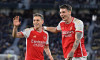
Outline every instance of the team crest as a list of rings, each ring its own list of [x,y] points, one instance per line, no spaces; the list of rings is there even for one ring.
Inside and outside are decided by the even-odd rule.
[[[70,30],[72,30],[72,26],[71,25]]]
[[[36,35],[32,36],[35,38],[36,38]]]
[[[43,36],[43,39],[46,40],[46,36]]]
[[[64,29],[64,27],[61,28]]]

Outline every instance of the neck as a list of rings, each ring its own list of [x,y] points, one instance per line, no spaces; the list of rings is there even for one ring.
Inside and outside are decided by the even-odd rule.
[[[34,27],[37,32],[42,32],[42,27],[38,28],[36,28]]]
[[[71,23],[72,19],[71,15],[65,22],[67,24]]]

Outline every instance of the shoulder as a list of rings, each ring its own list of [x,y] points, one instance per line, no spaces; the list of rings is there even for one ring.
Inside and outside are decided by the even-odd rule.
[[[79,19],[75,18],[74,18],[73,22],[76,24],[83,24],[83,21]]]
[[[66,22],[62,20],[58,23],[63,23]]]
[[[29,31],[34,30],[32,26],[31,28],[26,28],[25,31]]]
[[[65,21],[61,20],[59,23],[59,25],[61,25],[65,24]]]
[[[48,32],[44,30],[43,31],[44,33],[48,35]]]

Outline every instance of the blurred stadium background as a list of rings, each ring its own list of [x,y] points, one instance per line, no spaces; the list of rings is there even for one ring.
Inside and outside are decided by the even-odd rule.
[[[84,32],[85,38],[85,43],[86,49],[88,53],[88,60],[100,60],[100,23],[100,0],[0,0],[0,60],[24,60],[25,56],[26,46],[25,38],[21,39],[17,38],[13,38],[11,35],[12,33],[13,23],[12,25],[13,18],[15,15],[20,16],[21,26],[18,28],[20,32],[22,30],[25,28],[33,26],[32,20],[33,14],[37,12],[43,14],[45,19],[45,21],[44,25],[47,26],[57,26],[61,19],[59,15],[59,5],[64,4],[69,4],[73,7],[72,16],[81,19],[84,23],[85,29],[84,27],[85,34]],[[49,32],[50,37],[49,44],[51,52],[54,58],[54,60],[64,60],[62,50],[61,33],[55,34]],[[92,15],[97,16],[97,18],[96,20],[92,20]],[[45,60],[49,60],[44,52]]]

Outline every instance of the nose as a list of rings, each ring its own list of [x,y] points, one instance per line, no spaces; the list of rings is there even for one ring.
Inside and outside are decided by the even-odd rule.
[[[33,23],[37,23],[37,21],[33,21]]]

